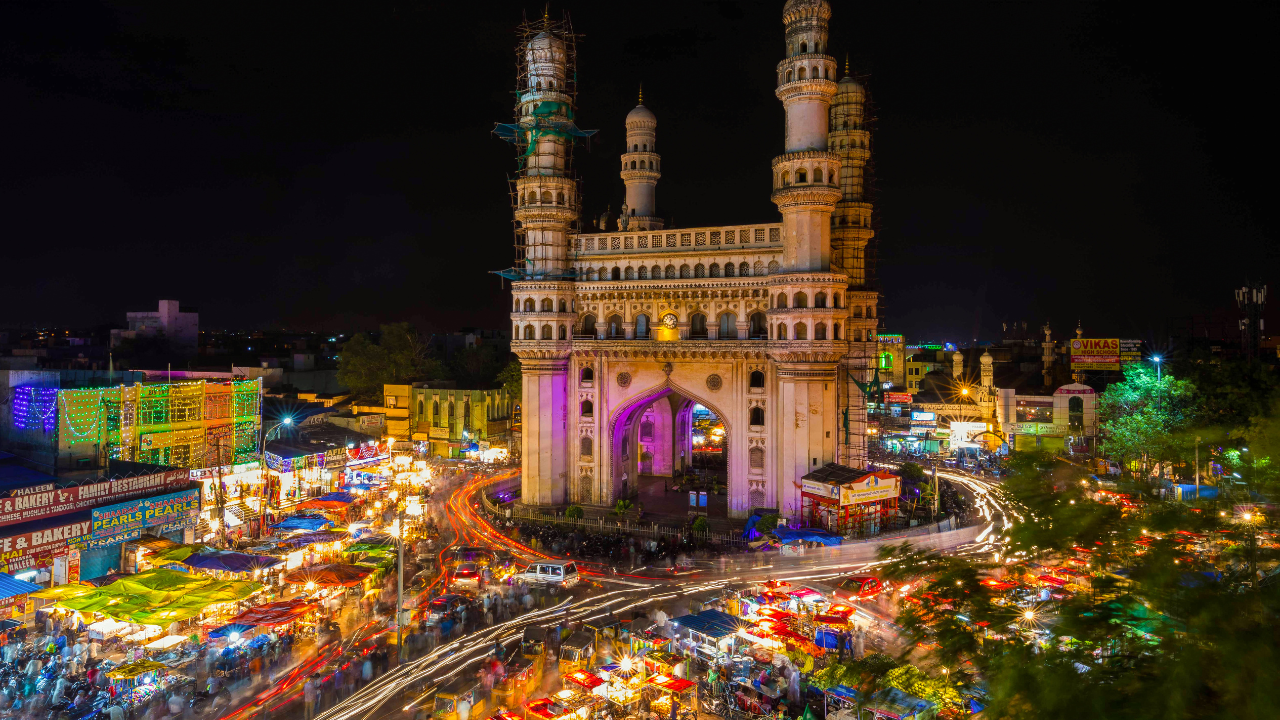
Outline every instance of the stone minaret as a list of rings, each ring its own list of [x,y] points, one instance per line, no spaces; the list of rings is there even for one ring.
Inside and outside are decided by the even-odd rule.
[[[831,230],[832,254],[832,270],[846,274],[851,289],[863,288],[873,281],[866,275],[865,250],[874,233],[871,227],[871,205],[865,198],[864,170],[870,155],[870,134],[866,126],[865,109],[865,91],[862,85],[852,77],[846,60],[845,71],[830,109],[829,149],[835,152],[840,160],[839,186],[842,198],[837,202]]]
[[[626,147],[622,157],[621,175],[626,187],[627,218],[620,220],[628,231],[662,229],[664,223],[656,214],[656,184],[661,175],[660,157],[656,152],[656,116],[643,105],[643,97],[641,93],[640,102],[626,117]]]
[[[786,272],[829,271],[831,263],[831,216],[841,196],[838,180],[840,164],[837,154],[828,150],[828,128],[830,103],[837,90],[835,59],[825,53],[831,9],[828,0],[788,0],[784,7],[786,58],[777,65],[778,85],[775,94],[783,103],[786,114],[785,153],[773,159],[773,200],[782,213],[783,265]]]
[[[841,410],[853,417],[861,417],[857,410],[866,406],[866,400],[856,385],[847,381],[848,376],[865,383],[871,382],[878,352],[875,341],[878,325],[877,310],[879,299],[866,262],[866,248],[874,233],[871,226],[872,205],[867,200],[864,170],[870,155],[865,89],[851,74],[847,60],[844,75],[838,84],[829,112],[828,149],[836,154],[840,161],[838,184],[841,194],[831,221],[832,271],[844,275],[848,281],[847,304],[856,311],[847,319],[848,354],[843,361]],[[860,431],[846,433],[846,444],[842,449],[842,462],[860,468],[866,463],[865,427],[851,422],[850,428],[862,427]]]
[[[522,160],[516,179],[515,219],[524,237],[524,265],[513,284],[513,349],[522,366],[522,495],[527,503],[545,505],[564,502],[569,453],[565,419],[567,412],[567,376],[571,342],[569,336],[575,320],[573,284],[568,267],[569,234],[578,217],[579,200],[570,162],[574,113],[573,72],[567,43],[574,37],[567,21],[553,21],[545,17],[521,27],[524,37],[520,59],[520,77],[513,129]]]

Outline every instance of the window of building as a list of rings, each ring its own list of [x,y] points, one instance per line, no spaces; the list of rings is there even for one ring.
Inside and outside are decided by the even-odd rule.
[[[765,423],[765,415],[763,407],[754,407],[750,409],[749,420],[749,424],[753,426],[763,426]]]
[[[593,453],[593,442],[591,436],[583,436],[580,441],[580,455],[584,457],[592,457]]]
[[[585,417],[592,416],[593,414],[593,403],[589,400],[584,400],[581,404],[581,415]]]
[[[761,370],[751,371],[749,382],[749,386],[752,388],[765,388],[765,375]]]
[[[706,316],[700,313],[695,313],[690,318],[690,338],[700,338],[704,339],[708,337],[707,326],[706,322],[707,320]]]

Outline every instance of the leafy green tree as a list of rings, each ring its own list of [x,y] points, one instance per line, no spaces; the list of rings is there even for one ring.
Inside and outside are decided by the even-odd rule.
[[[430,379],[440,374],[440,364],[427,355],[426,348],[411,325],[407,323],[381,325],[379,342],[375,344],[363,333],[356,334],[344,344],[340,352],[337,379],[360,399],[375,402],[381,397],[384,384],[406,383],[421,379]]]
[[[584,509],[580,506],[576,505],[571,505],[566,510],[565,514],[567,518],[575,521],[580,520],[584,517],[585,513]]]
[[[779,515],[775,514],[766,514],[757,521],[756,528],[760,533],[768,533],[775,529],[778,525],[781,519]]]
[[[1188,432],[1197,419],[1196,388],[1190,381],[1176,378],[1170,373],[1164,373],[1157,381],[1157,372],[1143,363],[1126,368],[1124,381],[1109,386],[1097,399],[1098,426],[1105,437],[1105,451],[1123,462],[1142,459],[1146,468],[1168,461],[1181,461],[1192,448]]]
[[[480,344],[455,351],[447,364],[447,370],[450,377],[457,383],[457,387],[471,389],[488,389],[500,384],[499,375],[505,368],[506,356],[500,356],[496,346]]]
[[[700,516],[693,521],[691,528],[694,532],[703,533],[707,532],[709,529],[709,525],[706,517]]]
[[[496,381],[516,402],[522,401],[522,372],[519,360],[512,360],[499,372]]]
[[[931,643],[927,659],[955,669],[972,667],[986,682],[989,700],[984,718],[1101,718],[1280,717],[1280,701],[1266,680],[1280,673],[1280,599],[1276,586],[1258,582],[1256,527],[1244,524],[1222,526],[1219,514],[1195,512],[1181,504],[1153,502],[1125,513],[1090,500],[1074,470],[1033,458],[1022,462],[1005,484],[1006,501],[1018,507],[1023,519],[1008,531],[1011,539],[1002,556],[951,556],[901,545],[884,550],[883,576],[897,583],[909,583],[914,602],[903,602],[897,619],[909,639]],[[1024,562],[1052,566],[1073,558],[1087,558],[1088,587],[1059,601],[1018,605],[989,583]],[[1213,552],[1194,553],[1182,532],[1199,533],[1211,547],[1227,537],[1241,540],[1242,553],[1221,552],[1213,567],[1203,565]],[[911,669],[894,673],[905,691],[921,695],[933,691]],[[1026,565],[1021,572],[1036,575],[1045,569]]]
[[[619,499],[612,510],[612,514],[620,516],[624,515],[634,507],[633,503],[629,500],[623,499]]]

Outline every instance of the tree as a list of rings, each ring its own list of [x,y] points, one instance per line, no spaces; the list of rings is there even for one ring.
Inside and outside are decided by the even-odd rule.
[[[775,514],[766,514],[759,519],[756,524],[756,529],[762,534],[770,532],[777,527],[781,519],[779,515]]]
[[[703,533],[707,532],[709,529],[709,525],[706,517],[702,516],[698,516],[693,522],[691,527],[694,532]]]
[[[512,399],[518,403],[522,401],[522,370],[519,360],[512,360],[499,372],[496,380]]]
[[[439,376],[440,363],[427,356],[425,345],[421,343],[415,330],[406,322],[380,326],[380,343],[375,344],[363,333],[356,334],[343,345],[339,357],[338,381],[353,392],[357,397],[366,401],[379,401],[385,384],[407,383],[420,379],[429,379]]]
[[[1105,437],[1105,452],[1122,461],[1142,459],[1146,468],[1150,468],[1152,464],[1183,460],[1192,448],[1188,433],[1197,416],[1195,386],[1189,381],[1176,378],[1170,373],[1163,373],[1157,381],[1157,372],[1144,364],[1134,364],[1125,369],[1125,379],[1108,387],[1097,399],[1098,425]]]
[[[1280,673],[1280,600],[1275,587],[1258,582],[1251,563],[1228,561],[1229,551],[1212,567],[1198,565],[1207,554],[1191,558],[1183,531],[1209,538],[1254,538],[1256,527],[1222,527],[1218,513],[1199,513],[1177,503],[1152,502],[1122,514],[1117,507],[1095,503],[1083,492],[1082,471],[1030,457],[1005,481],[1005,498],[1025,518],[1010,529],[1011,542],[1001,558],[954,557],[901,545],[884,550],[884,578],[911,584],[912,602],[904,602],[897,620],[909,640],[930,641],[929,658],[948,668],[972,668],[986,683],[989,698],[984,718],[1079,718],[1280,717],[1280,700],[1264,680]],[[1018,605],[989,584],[994,577],[1031,579],[1069,558],[1083,558],[1090,585],[1057,602]],[[950,690],[920,677],[913,669],[886,672],[886,681],[914,694],[951,702]]]
[[[567,518],[576,521],[580,520],[584,517],[585,513],[584,509],[580,506],[576,505],[571,505],[566,510],[565,514]]]
[[[612,511],[613,515],[623,516],[633,508],[633,504],[631,501],[624,499],[618,499]]]
[[[478,389],[488,389],[500,383],[499,375],[505,368],[505,357],[500,357],[495,346],[481,344],[468,347],[455,351],[448,363],[447,371],[459,388]]]

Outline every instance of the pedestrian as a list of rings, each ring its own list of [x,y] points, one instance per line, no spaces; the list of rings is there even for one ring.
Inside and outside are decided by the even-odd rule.
[[[333,677],[333,687],[336,700],[340,701],[343,697],[343,693],[345,686],[345,681],[341,666],[335,670]]]
[[[368,685],[372,681],[374,674],[372,659],[368,656],[366,656],[362,665],[361,677],[362,681],[361,686],[363,687]]]
[[[315,713],[317,697],[317,690],[315,682],[315,675],[311,675],[307,680],[303,687],[304,711],[304,720],[311,720],[315,717]]]

